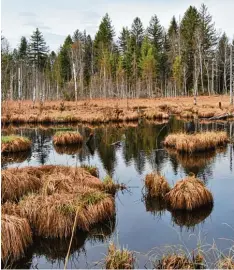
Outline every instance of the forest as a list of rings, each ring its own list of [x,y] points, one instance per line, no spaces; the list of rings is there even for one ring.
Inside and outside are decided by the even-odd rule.
[[[139,16],[133,20],[131,28],[123,27],[118,37],[115,31],[108,13],[103,17],[96,34],[93,39],[86,31],[75,30],[73,34],[67,36],[57,52],[50,51],[41,31],[37,27],[29,40],[22,35],[18,48],[11,49],[8,40],[2,35],[1,40],[1,66],[2,100],[30,100],[34,101],[57,100],[77,100],[87,98],[133,98],[156,97],[169,97],[195,95],[232,94],[233,74],[233,52],[232,48],[234,43],[224,32],[220,32],[215,29],[215,23],[206,6],[202,4],[200,9],[190,5],[179,21],[173,16],[167,30],[162,26],[157,15],[152,15],[148,25],[145,29]]]

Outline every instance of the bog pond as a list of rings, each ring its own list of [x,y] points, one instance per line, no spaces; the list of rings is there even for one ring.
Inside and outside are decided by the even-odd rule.
[[[205,245],[215,243],[222,251],[228,250],[233,243],[234,221],[234,170],[233,172],[234,147],[232,142],[217,151],[208,151],[203,153],[190,155],[179,155],[172,151],[168,151],[161,145],[167,134],[178,131],[188,131],[225,130],[233,139],[234,127],[233,122],[185,122],[173,118],[166,122],[142,122],[126,125],[111,124],[96,127],[83,125],[67,126],[16,126],[6,129],[2,128],[2,134],[9,134],[13,133],[30,138],[33,144],[30,152],[16,154],[9,156],[2,156],[2,168],[36,166],[49,164],[70,166],[91,165],[96,166],[99,170],[99,178],[103,179],[108,174],[115,180],[126,185],[128,190],[118,192],[115,197],[116,205],[116,216],[107,223],[93,229],[90,233],[78,232],[72,244],[68,268],[100,268],[107,251],[108,244],[112,241],[123,247],[136,252],[137,266],[141,268],[145,267],[151,253],[159,253],[165,246],[182,245],[186,250],[191,251],[199,245]],[[146,174],[156,171],[165,176],[171,186],[191,172],[203,181],[214,197],[214,205],[212,209],[206,209],[193,215],[173,214],[165,209],[155,201],[146,199],[144,195],[144,181]],[[60,240],[44,238],[36,238],[23,259],[15,263],[14,267],[21,268],[63,268],[69,244],[70,239]],[[73,147],[58,149],[53,146],[52,137],[57,130],[64,130],[64,128],[78,131],[87,140],[91,131],[94,135],[93,140],[88,146],[84,143],[81,147]]]

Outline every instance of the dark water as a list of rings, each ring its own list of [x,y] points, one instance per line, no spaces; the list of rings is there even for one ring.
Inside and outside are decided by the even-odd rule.
[[[2,158],[2,168],[17,166],[21,167],[32,165],[57,164],[75,166],[82,164],[88,164],[98,166],[101,178],[108,174],[118,181],[126,184],[130,189],[124,193],[119,192],[116,198],[116,218],[106,225],[102,224],[92,230],[89,234],[78,232],[73,244],[68,268],[99,268],[103,266],[99,262],[104,259],[110,239],[131,250],[137,251],[137,266],[143,268],[148,258],[145,254],[154,248],[158,250],[166,245],[182,245],[189,251],[195,249],[198,245],[215,242],[220,249],[229,248],[232,244],[234,228],[234,183],[233,160],[234,154],[233,143],[217,152],[209,152],[194,156],[178,155],[172,152],[167,152],[160,144],[167,134],[173,131],[188,130],[226,130],[229,136],[234,136],[234,123],[228,123],[192,124],[172,119],[167,123],[140,123],[129,126],[110,125],[97,127],[77,126],[71,128],[80,132],[86,139],[92,130],[95,138],[89,148],[84,144],[82,148],[72,149],[54,149],[52,142],[52,137],[58,127],[49,128],[33,127],[29,128],[21,127],[12,130],[16,133],[30,137],[33,142],[32,152]],[[146,175],[154,170],[158,171],[167,178],[171,185],[191,172],[197,175],[204,182],[213,195],[214,199],[214,207],[188,215],[167,212],[161,202],[149,200],[143,196],[143,181]],[[63,268],[69,241],[63,240],[35,239],[33,246],[29,249],[27,257],[17,263],[16,267],[25,268]],[[110,145],[117,141],[121,141],[120,145]]]

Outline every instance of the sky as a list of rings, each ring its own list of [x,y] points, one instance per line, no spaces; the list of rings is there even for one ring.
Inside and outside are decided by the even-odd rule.
[[[6,37],[10,44],[11,50],[19,45],[21,36],[30,37],[37,26],[42,33],[50,50],[57,51],[68,34],[73,34],[76,29],[83,31],[85,28],[87,33],[94,37],[103,16],[108,13],[111,19],[115,29],[117,38],[123,26],[127,26],[130,28],[134,18],[138,16],[142,21],[145,29],[148,25],[151,17],[156,14],[160,21],[161,25],[167,28],[173,15],[179,20],[190,5],[196,6],[198,9],[203,2],[208,8],[209,13],[213,16],[213,20],[218,31],[225,31],[229,38],[234,38],[234,32],[233,26],[234,20],[234,0],[140,0],[76,0],[1,0],[1,29],[2,35]]]

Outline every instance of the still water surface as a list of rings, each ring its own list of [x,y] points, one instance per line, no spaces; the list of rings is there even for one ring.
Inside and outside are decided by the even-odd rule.
[[[166,245],[182,245],[189,250],[196,249],[198,242],[211,244],[214,240],[221,250],[231,246],[230,241],[225,239],[233,239],[234,225],[234,182],[233,161],[234,153],[233,144],[229,144],[224,148],[215,153],[211,152],[193,156],[179,156],[172,152],[165,151],[161,144],[167,134],[176,131],[185,130],[189,131],[198,130],[225,130],[232,137],[234,127],[233,123],[212,123],[208,124],[188,123],[172,119],[167,123],[140,123],[127,126],[109,125],[95,128],[86,126],[69,126],[74,130],[78,130],[86,139],[92,130],[94,134],[94,140],[88,148],[85,143],[81,149],[54,149],[52,142],[52,136],[60,127],[47,128],[35,127],[19,127],[13,132],[29,137],[33,142],[32,151],[23,155],[14,156],[15,163],[9,159],[2,160],[2,168],[20,166],[18,167],[50,164],[76,166],[83,164],[94,165],[98,167],[101,179],[108,174],[118,181],[129,186],[128,191],[118,193],[116,197],[116,219],[104,227],[95,230],[90,234],[79,232],[73,244],[68,268],[99,268],[103,266],[95,263],[103,260],[107,250],[108,243],[112,240],[121,245],[137,252],[137,267],[144,268],[147,258],[144,254],[156,247],[160,248]],[[160,207],[156,202],[144,200],[144,181],[145,175],[153,171],[157,171],[164,175],[172,186],[180,179],[192,172],[204,181],[214,198],[214,207],[203,212],[189,217],[172,216],[170,212],[165,210],[159,211]],[[69,241],[44,239],[35,239],[33,246],[29,250],[26,258],[19,262],[16,266],[20,268],[63,268]],[[101,230],[107,237],[99,236]],[[110,145],[117,141],[121,142],[116,145]]]

